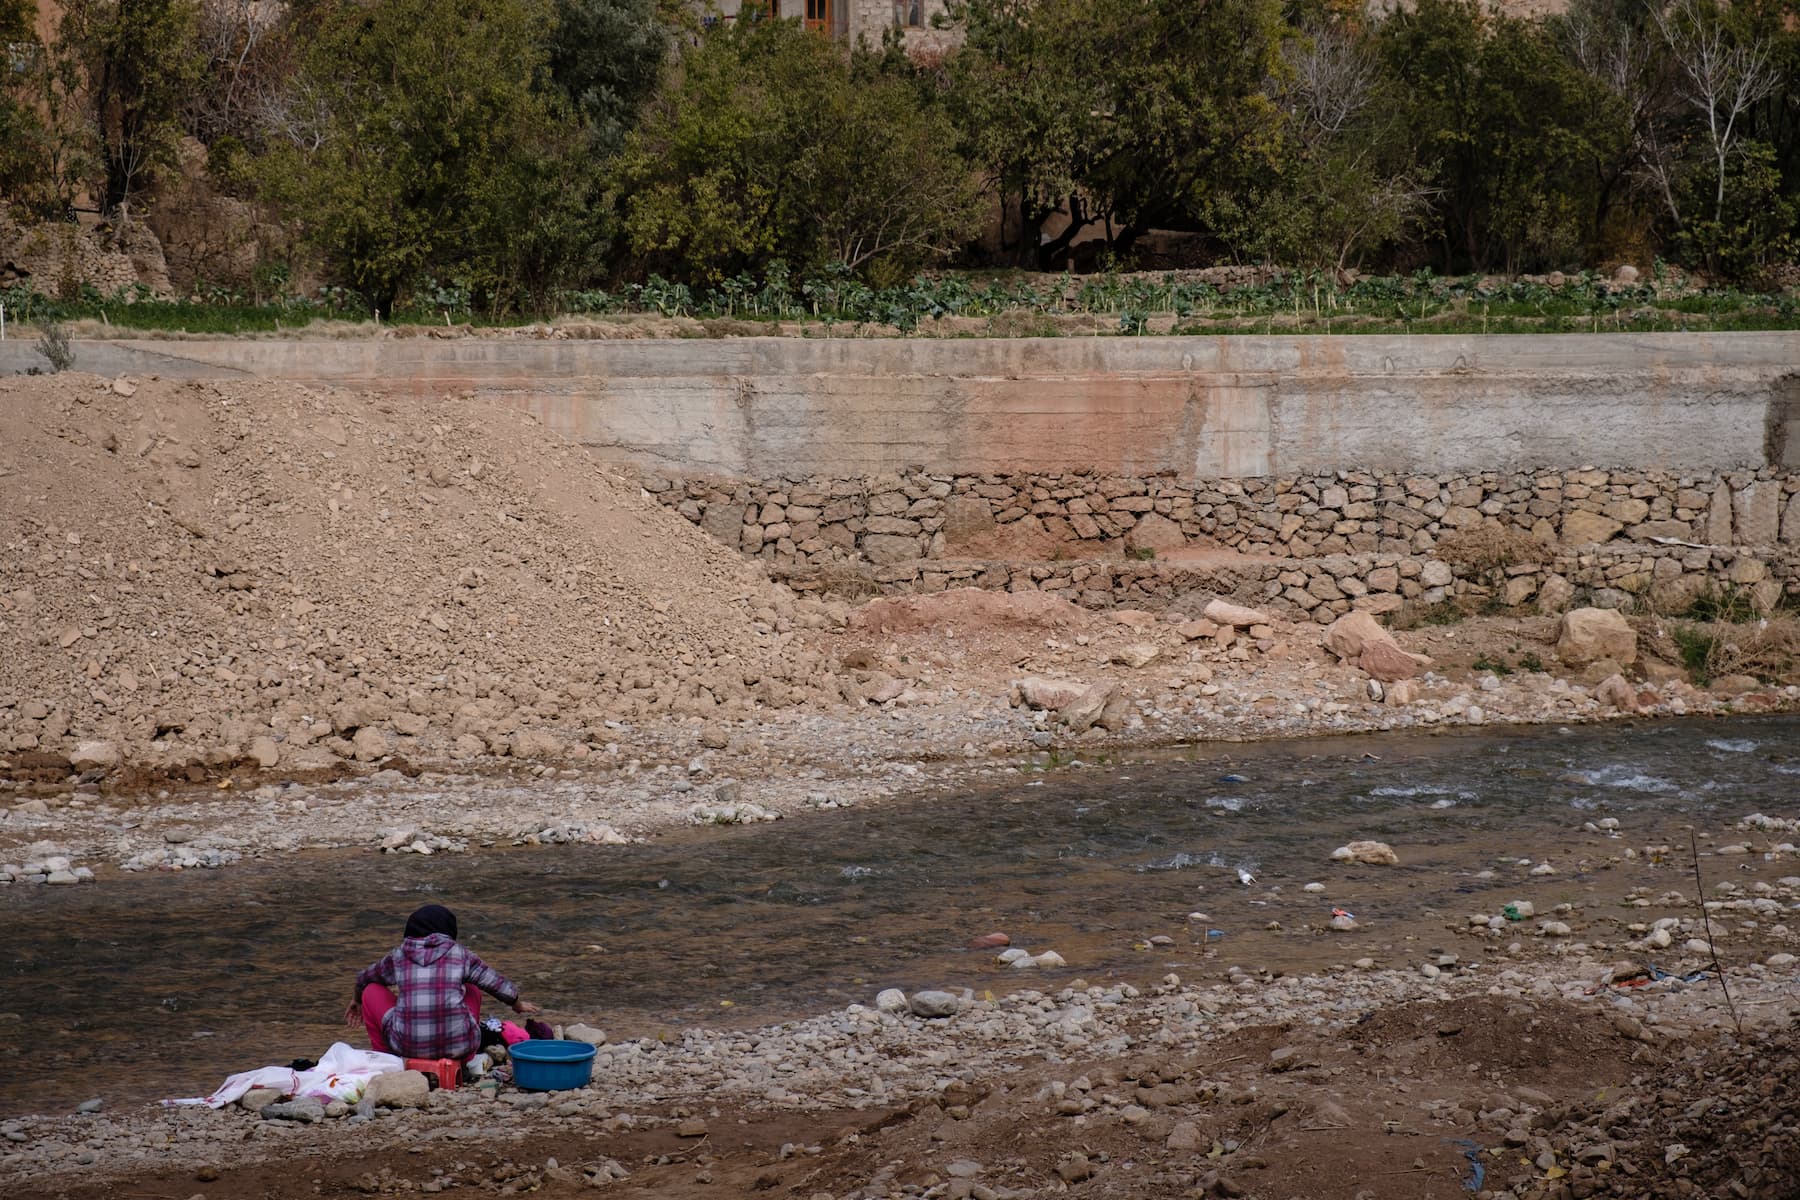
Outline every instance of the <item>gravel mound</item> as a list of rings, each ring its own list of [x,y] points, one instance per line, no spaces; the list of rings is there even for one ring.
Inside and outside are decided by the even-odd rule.
[[[0,380],[0,630],[9,652],[0,680],[0,752],[13,766],[173,769],[246,761],[294,770],[386,756],[580,758],[626,723],[660,714],[738,717],[762,707],[835,699],[842,690],[825,663],[796,646],[794,631],[843,623],[843,610],[793,595],[521,411],[467,399],[359,395],[270,382],[193,383],[64,376]]]
[[[1743,1200],[1791,1200],[1800,1194],[1800,1029],[1792,1026],[1766,1035],[1698,1051],[1634,1085],[1550,1112],[1552,1126],[1543,1133],[1562,1168],[1555,1178],[1521,1182],[1515,1194],[1540,1200],[1585,1196],[1676,1197],[1737,1197]]]

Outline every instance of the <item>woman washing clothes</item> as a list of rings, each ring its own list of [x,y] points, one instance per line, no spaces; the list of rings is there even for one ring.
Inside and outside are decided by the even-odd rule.
[[[540,1008],[519,998],[518,987],[457,941],[457,917],[445,907],[433,904],[420,908],[409,917],[400,946],[357,974],[355,1002],[344,1013],[347,1025],[362,1023],[368,1032],[372,1049],[409,1058],[464,1060],[477,1051],[482,1037],[479,1025],[481,992],[486,992],[521,1014],[537,1014]]]

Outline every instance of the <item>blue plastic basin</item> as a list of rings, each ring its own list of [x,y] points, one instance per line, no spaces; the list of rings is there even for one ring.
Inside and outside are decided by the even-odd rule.
[[[515,1043],[507,1049],[514,1066],[514,1082],[519,1088],[537,1091],[568,1090],[584,1086],[590,1081],[596,1048],[588,1044],[574,1041],[533,1039]]]

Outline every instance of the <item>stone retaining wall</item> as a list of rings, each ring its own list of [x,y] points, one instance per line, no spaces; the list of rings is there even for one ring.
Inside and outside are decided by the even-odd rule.
[[[1654,545],[1657,538],[1724,546],[1770,547],[1800,543],[1800,476],[1766,469],[1713,476],[1582,468],[1558,471],[1432,475],[1348,471],[1283,479],[1261,478],[1186,482],[1170,476],[1132,477],[1083,473],[984,475],[919,472],[849,479],[736,481],[651,475],[641,481],[650,493],[721,540],[782,567],[896,563],[960,557],[1027,561],[1163,555],[1194,546],[1297,559],[1349,554],[1430,555],[1448,533],[1491,525],[1513,529],[1559,547],[1628,544]]]
[[[1535,608],[1550,613],[1586,606],[1683,613],[1701,591],[1735,589],[1759,610],[1770,611],[1786,593],[1800,592],[1800,555],[1783,548],[1763,558],[1753,551],[1723,547],[1619,546],[1547,553],[1543,560],[1486,570],[1415,555],[1370,554],[1279,560],[1246,559],[1197,567],[1146,561],[1091,560],[1039,563],[947,559],[855,568],[777,567],[775,573],[797,591],[856,597],[931,593],[962,587],[1050,593],[1091,609],[1127,607],[1195,614],[1217,595],[1323,625],[1354,608],[1380,614],[1464,600],[1501,609]]]

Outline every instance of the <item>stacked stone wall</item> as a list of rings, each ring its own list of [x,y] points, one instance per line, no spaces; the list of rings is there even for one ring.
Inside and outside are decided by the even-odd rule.
[[[862,563],[877,565],[953,557],[1084,558],[1160,554],[1197,545],[1286,558],[1379,554],[1431,555],[1448,533],[1488,526],[1518,530],[1552,546],[1656,545],[1659,538],[1719,546],[1768,547],[1800,543],[1800,475],[1761,471],[1703,475],[1581,468],[1558,471],[1448,475],[1348,472],[1297,477],[1185,481],[1169,476],[1125,476],[1074,473],[986,475],[915,472],[865,478],[745,481],[650,476],[645,489],[722,540],[784,568]],[[995,545],[1005,554],[981,554]]]

